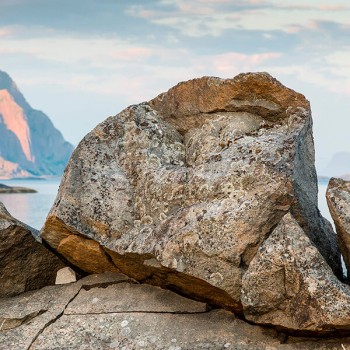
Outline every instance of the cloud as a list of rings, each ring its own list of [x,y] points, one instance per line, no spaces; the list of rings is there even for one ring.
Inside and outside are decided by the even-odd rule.
[[[145,58],[149,58],[152,54],[152,49],[148,47],[144,47],[135,45],[131,45],[126,41],[120,39],[95,37],[95,38],[55,36],[57,37],[49,37],[39,38],[2,40],[0,51],[1,54],[25,54],[38,59],[71,64],[90,62],[93,67],[102,67],[116,60],[119,62],[125,61],[129,62],[134,61],[142,62]]]
[[[218,75],[221,77],[231,77],[242,72],[261,70],[262,64],[268,61],[275,60],[279,59],[283,54],[276,52],[270,52],[258,54],[253,54],[249,55],[235,52],[230,52],[232,53],[228,53],[217,55],[211,55],[202,59],[201,64],[201,68],[204,74],[209,71],[211,72],[215,72],[214,75]]]
[[[284,4],[277,4],[276,6],[277,10],[278,8],[284,10],[307,11],[319,11],[332,12],[345,11],[349,11],[350,7],[349,6],[336,4],[330,5],[315,5],[307,4],[303,3],[305,4],[292,4],[288,5]]]
[[[12,35],[14,33],[13,29],[12,29],[8,27],[0,27],[0,38],[4,37],[8,37]]]
[[[129,15],[139,17],[149,21],[154,24],[174,29],[180,32],[184,35],[195,37],[211,35],[218,36],[227,30],[238,29],[273,31],[277,30],[295,33],[299,31],[299,28],[307,27],[319,21],[333,21],[345,25],[348,23],[350,7],[346,4],[339,2],[329,5],[317,5],[312,1],[307,1],[291,3],[287,0],[283,4],[275,1],[210,1],[194,0],[190,2],[185,0],[175,0],[171,1],[161,1],[158,6],[150,5],[134,5],[128,7],[127,12]]]

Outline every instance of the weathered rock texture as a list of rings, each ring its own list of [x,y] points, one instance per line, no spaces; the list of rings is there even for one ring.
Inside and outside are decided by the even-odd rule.
[[[243,278],[242,289],[242,299],[244,314],[247,319],[256,323],[276,326],[281,329],[286,329],[305,333],[309,331],[325,334],[337,330],[350,330],[350,286],[340,283],[326,262],[296,221],[290,214],[286,214],[274,231],[264,242],[251,262],[248,269]]]
[[[37,231],[25,225],[12,217],[7,211],[3,204],[0,201],[0,298],[3,297],[13,296],[28,290],[38,289],[50,284],[54,284],[57,270],[65,266],[58,257],[51,252],[36,240],[33,235],[39,235]]]
[[[159,350],[191,350],[200,349],[221,350],[225,349],[238,350],[341,350],[350,348],[349,338],[322,340],[287,337],[272,330],[250,325],[237,318],[230,312],[223,310],[209,310],[205,304],[184,298],[170,291],[147,285],[141,285],[121,274],[108,273],[101,275],[92,275],[75,283],[67,285],[46,287],[39,291],[31,292],[12,298],[0,300],[0,350],[78,349]]]
[[[63,178],[58,196],[41,233],[44,240],[74,264],[89,272],[99,272],[116,269],[138,280],[169,288],[193,298],[242,313],[241,292],[242,277],[260,247],[286,213],[290,212],[336,273],[340,274],[340,258],[334,233],[329,223],[321,217],[317,207],[317,189],[312,132],[312,122],[309,102],[301,95],[285,87],[266,73],[248,73],[227,80],[206,77],[181,83],[147,103],[132,106],[103,122],[83,139],[73,154]]]
[[[330,212],[335,224],[337,232],[338,243],[346,265],[348,272],[348,277],[350,270],[350,182],[335,178],[331,178],[327,189],[326,196],[328,205]]]

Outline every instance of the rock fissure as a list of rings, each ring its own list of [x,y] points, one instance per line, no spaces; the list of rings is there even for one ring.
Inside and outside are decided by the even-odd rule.
[[[65,306],[63,310],[53,318],[46,323],[45,324],[39,331],[32,340],[27,349],[28,350],[30,350],[40,335],[51,325],[60,319],[64,314],[64,312],[68,306],[78,295],[81,289],[81,286],[76,293],[69,299]]]
[[[48,311],[45,309],[37,311],[28,314],[21,318],[5,318],[7,317],[0,318],[0,332],[3,331],[10,330],[8,329],[13,329],[26,324],[33,320],[35,318],[43,314]]]
[[[142,310],[138,311],[137,310],[133,311],[129,311],[125,310],[126,311],[120,311],[112,312],[114,311],[108,312],[96,312],[76,313],[65,313],[65,316],[94,315],[102,315],[107,314],[105,315],[112,314],[140,314],[166,314],[183,315],[187,315],[204,314],[208,313],[211,311],[193,312],[185,312],[187,311],[181,312],[176,312],[156,311],[146,311]]]

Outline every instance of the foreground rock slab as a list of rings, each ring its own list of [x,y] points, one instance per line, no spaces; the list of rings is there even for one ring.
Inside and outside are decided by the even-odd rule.
[[[4,205],[0,201],[0,298],[3,297],[13,296],[28,291],[41,288],[55,283],[56,273],[59,269],[65,266],[63,262],[54,254],[37,241],[34,236],[38,236],[38,232],[15,219],[9,214]]]
[[[340,256],[332,226],[321,217],[317,208],[317,182],[315,169],[310,104],[302,95],[285,87],[266,73],[248,73],[227,80],[206,77],[181,83],[147,103],[132,106],[100,124],[82,140],[72,156],[62,180],[58,196],[41,233],[43,239],[72,263],[89,273],[118,270],[140,281],[169,288],[195,299],[242,314],[241,289],[242,277],[260,247],[286,213],[290,212],[335,272],[340,275]]]
[[[335,224],[337,232],[337,236],[340,249],[344,259],[348,272],[350,271],[350,182],[342,179],[335,178],[331,178],[329,182],[326,194],[327,201],[330,212]]]
[[[245,316],[247,320],[260,324],[273,325],[280,329],[302,333],[325,334],[335,332],[350,331],[350,287],[342,283],[336,278],[324,259],[292,216],[287,214],[260,248],[251,263],[243,278],[242,289],[242,299]]]
[[[122,350],[143,349],[162,350],[166,349],[177,350],[203,349],[260,350],[290,350],[295,349],[342,350],[350,347],[350,338],[323,340],[287,337],[282,333],[247,324],[226,310],[208,310],[205,304],[184,298],[172,292],[148,285],[141,285],[126,276],[112,272],[100,275],[91,275],[73,284],[47,287],[43,289],[0,301],[0,350],[79,349],[115,349]]]

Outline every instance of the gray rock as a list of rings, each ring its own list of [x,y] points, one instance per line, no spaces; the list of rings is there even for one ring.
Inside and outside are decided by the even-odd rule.
[[[29,349],[31,345],[47,326],[59,319],[62,315],[69,302],[77,296],[82,287],[87,288],[94,286],[104,286],[108,284],[118,283],[128,281],[132,281],[124,275],[116,274],[106,274],[108,275],[91,276],[72,284],[49,286],[37,291],[28,292],[12,298],[4,299],[0,300],[0,323],[1,327],[0,338],[0,350],[8,349],[17,350]]]
[[[205,304],[183,298],[172,292],[151,286],[141,285],[123,275],[110,273],[90,276],[72,284],[46,287],[38,291],[25,293],[19,296],[0,301],[0,350],[79,349],[107,349],[130,350],[134,349],[171,350],[209,349],[214,350],[290,350],[294,349],[342,350],[342,345],[348,347],[350,343],[349,338],[321,340],[287,337],[272,330],[251,325],[237,318],[230,312],[223,310],[206,311]]]
[[[349,277],[350,265],[350,182],[335,178],[331,178],[329,182],[326,194],[327,201],[330,212],[335,224],[337,233],[338,243],[346,265]]]
[[[269,237],[262,245],[252,261],[247,271],[243,277],[242,290],[242,299],[244,314],[247,320],[257,323],[276,326],[280,329],[304,333],[309,332],[325,334],[337,331],[350,331],[350,287],[340,282],[334,275],[322,256],[292,216],[287,214]]]
[[[116,269],[140,281],[169,288],[195,299],[241,313],[241,279],[260,246],[287,212],[291,212],[306,233],[336,273],[340,275],[340,256],[332,228],[320,214],[317,208],[317,189],[312,132],[312,122],[309,102],[301,95],[285,87],[266,73],[247,73],[228,80],[206,77],[181,83],[149,102],[129,107],[114,117],[108,118],[83,139],[73,154],[62,180],[58,196],[41,233],[43,239],[75,265],[88,272],[98,272]]]
[[[0,298],[3,297],[13,296],[23,292],[41,288],[47,285],[54,284],[57,271],[66,265],[56,256],[35,239],[39,233],[35,230],[15,219],[9,214],[4,205],[0,201]]]

